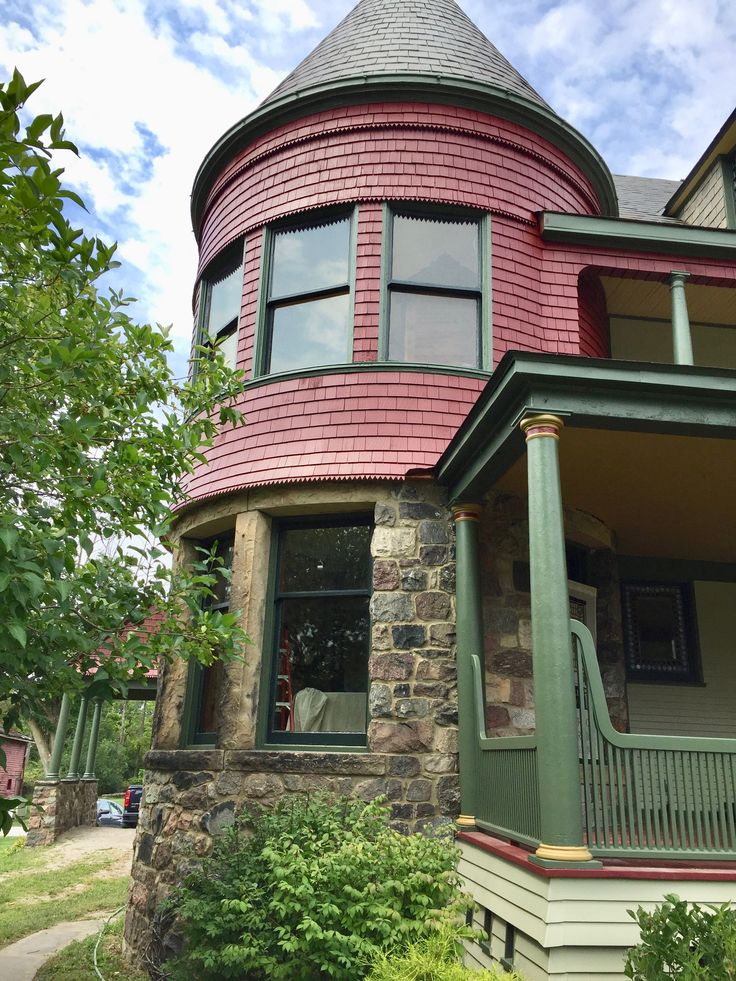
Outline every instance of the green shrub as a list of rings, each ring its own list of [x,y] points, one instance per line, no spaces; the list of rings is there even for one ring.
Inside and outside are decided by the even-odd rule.
[[[461,963],[462,949],[459,943],[461,932],[448,923],[438,931],[411,944],[403,951],[391,953],[379,953],[367,981],[521,981],[519,974],[500,971],[490,971],[474,972]]]
[[[293,798],[267,813],[247,814],[215,841],[212,854],[190,873],[168,903],[178,917],[186,945],[183,954],[171,966],[171,977],[183,981],[245,981],[318,981],[323,978],[349,981],[366,976],[377,953],[415,942],[464,909],[455,868],[459,853],[450,840],[415,835],[406,837],[388,828],[388,809],[378,801],[367,805],[354,800],[331,801],[321,796],[313,799]]]
[[[722,981],[736,978],[736,911],[728,905],[702,907],[697,904],[690,905],[673,894],[664,896],[666,901],[650,913],[640,907],[635,911],[628,910],[641,929],[641,942],[628,952],[625,968],[625,975],[634,981],[670,981],[674,978],[683,981]]]

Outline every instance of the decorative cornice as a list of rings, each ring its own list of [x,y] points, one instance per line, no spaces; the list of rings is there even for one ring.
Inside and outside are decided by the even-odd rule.
[[[290,121],[335,108],[378,102],[418,102],[463,107],[515,122],[547,139],[567,156],[588,178],[600,203],[600,210],[607,215],[618,215],[617,198],[611,174],[601,156],[583,136],[549,109],[515,94],[488,84],[434,75],[412,74],[347,78],[335,83],[313,86],[269,103],[235,124],[208,152],[195,178],[192,194],[192,220],[195,233],[199,235],[207,195],[221,168],[254,139]]]

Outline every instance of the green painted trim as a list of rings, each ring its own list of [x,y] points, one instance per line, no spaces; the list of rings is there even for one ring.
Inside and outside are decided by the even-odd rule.
[[[354,350],[354,315],[357,250],[358,207],[354,204],[351,208],[330,206],[292,216],[264,227],[263,232],[256,318],[256,326],[251,385],[255,382],[300,374],[304,371],[314,374],[321,374],[326,368],[322,366],[300,369],[295,372],[270,373],[266,369],[270,346],[271,326],[269,312],[269,290],[275,237],[275,233],[287,228],[310,228],[310,216],[329,217],[345,217],[349,219],[348,289],[349,303],[347,315],[348,331],[345,354],[348,359],[352,359]]]
[[[516,425],[523,411],[550,412],[565,417],[566,425],[573,427],[706,436],[731,439],[736,438],[736,371],[695,367],[512,352],[506,354],[435,468],[439,482],[450,488],[450,500],[478,499],[523,452],[523,439]]]
[[[723,187],[727,224],[728,229],[736,229],[736,162],[733,154],[727,156],[723,155],[719,157]]]
[[[78,718],[72,748],[69,767],[67,775],[67,779],[76,780],[80,778],[79,767],[85,732],[89,701],[86,695],[82,695],[80,699]]]
[[[393,254],[393,231],[392,210],[387,201],[382,204],[382,224],[381,247],[380,276],[380,288],[378,338],[378,350],[377,355],[379,363],[388,363],[389,337],[389,308],[387,284],[392,266]]]
[[[482,293],[481,304],[481,368],[485,371],[491,372],[493,368],[493,292],[492,237],[491,214],[486,214],[481,218],[480,233],[481,259],[481,289]]]
[[[534,849],[539,845],[539,840],[523,834],[512,828],[509,828],[486,821],[476,816],[475,822],[478,829],[488,832],[496,836],[509,839],[515,843],[520,843],[528,846]],[[589,863],[586,867],[590,867]]]
[[[733,231],[617,218],[581,216],[545,211],[540,215],[540,232],[543,240],[605,248],[613,248],[699,257],[709,257],[736,258],[736,236]]]
[[[451,366],[405,362],[365,361],[320,366],[261,376],[248,382],[243,386],[246,391],[251,389],[285,380],[312,377],[331,374],[363,372],[367,371],[404,372],[408,371],[420,373],[452,375],[452,376],[478,378],[486,380],[490,377],[491,372],[478,369],[458,368]]]
[[[93,717],[91,725],[86,760],[86,764],[82,779],[95,779],[95,765],[101,717],[102,703],[101,699],[98,698],[94,700],[94,706]]]
[[[231,127],[210,149],[199,168],[193,184],[191,206],[193,228],[198,239],[208,191],[225,164],[258,136],[288,122],[318,112],[350,105],[359,105],[377,101],[411,102],[415,101],[468,108],[517,123],[544,137],[564,153],[589,179],[604,214],[618,215],[618,204],[613,178],[603,158],[587,139],[550,109],[497,87],[479,82],[450,79],[437,75],[412,73],[369,77],[361,76],[305,88],[296,95],[287,95],[267,103]]]
[[[275,518],[271,524],[268,573],[263,633],[261,640],[261,663],[256,730],[256,749],[292,749],[284,744],[273,744],[268,741],[270,695],[272,691],[274,666],[273,647],[273,639],[275,631],[275,598],[277,579],[277,568],[279,537],[279,526]],[[311,747],[318,751],[321,747]]]
[[[45,779],[51,781],[56,781],[59,779],[61,762],[68,724],[70,711],[71,701],[70,695],[64,691],[62,698],[52,751],[48,767],[45,774]]]

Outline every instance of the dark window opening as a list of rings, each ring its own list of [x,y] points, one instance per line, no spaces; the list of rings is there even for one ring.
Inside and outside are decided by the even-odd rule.
[[[222,692],[224,672],[222,663],[216,660],[211,666],[204,666],[198,663],[192,665],[192,697],[193,711],[192,742],[209,744],[217,742],[218,714]],[[234,545],[234,535],[228,535],[215,542],[202,543],[201,548],[209,549],[214,544],[215,561],[212,566],[216,573],[216,581],[211,596],[204,602],[205,609],[224,612],[229,611],[231,585],[230,578]]]
[[[202,311],[199,343],[223,355],[226,365],[232,369],[236,367],[238,339],[238,324],[243,290],[242,245],[235,250],[228,252],[225,258],[218,261],[208,272],[202,280],[201,294],[203,307]]]
[[[516,928],[511,924],[507,922],[506,926],[504,946],[504,957],[501,963],[504,968],[508,970],[512,970],[515,956],[516,938]]]
[[[684,583],[622,583],[622,596],[624,640],[628,678],[633,681],[686,682],[699,681],[700,675],[694,598],[691,585]]]
[[[370,637],[369,601],[371,593],[370,520],[352,519],[348,521],[282,525],[279,532],[275,595],[275,635],[268,732],[269,741],[309,744],[330,743],[364,744],[367,721],[368,661]]]
[[[492,912],[488,909],[484,909],[483,922],[483,928],[484,938],[480,944],[481,949],[490,957],[492,952],[492,935],[493,917]]]
[[[481,319],[482,315],[481,224],[479,219],[455,216],[425,216],[397,211],[391,215],[391,254],[388,284],[388,359],[392,361],[450,365],[477,369],[482,366]]]
[[[351,220],[349,216],[341,216],[306,226],[289,226],[271,232],[267,300],[267,341],[264,362],[264,372],[273,373],[352,361],[352,332],[350,328],[350,264]]]

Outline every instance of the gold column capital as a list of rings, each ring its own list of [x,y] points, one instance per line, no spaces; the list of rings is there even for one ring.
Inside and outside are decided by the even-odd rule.
[[[555,439],[559,439],[559,433],[565,424],[560,417],[550,414],[539,414],[537,415],[528,416],[521,420],[520,427],[524,433],[527,443],[531,439],[541,437],[550,437]]]
[[[462,520],[479,522],[482,511],[482,505],[477,503],[456,503],[451,506],[455,522],[464,521]]]

